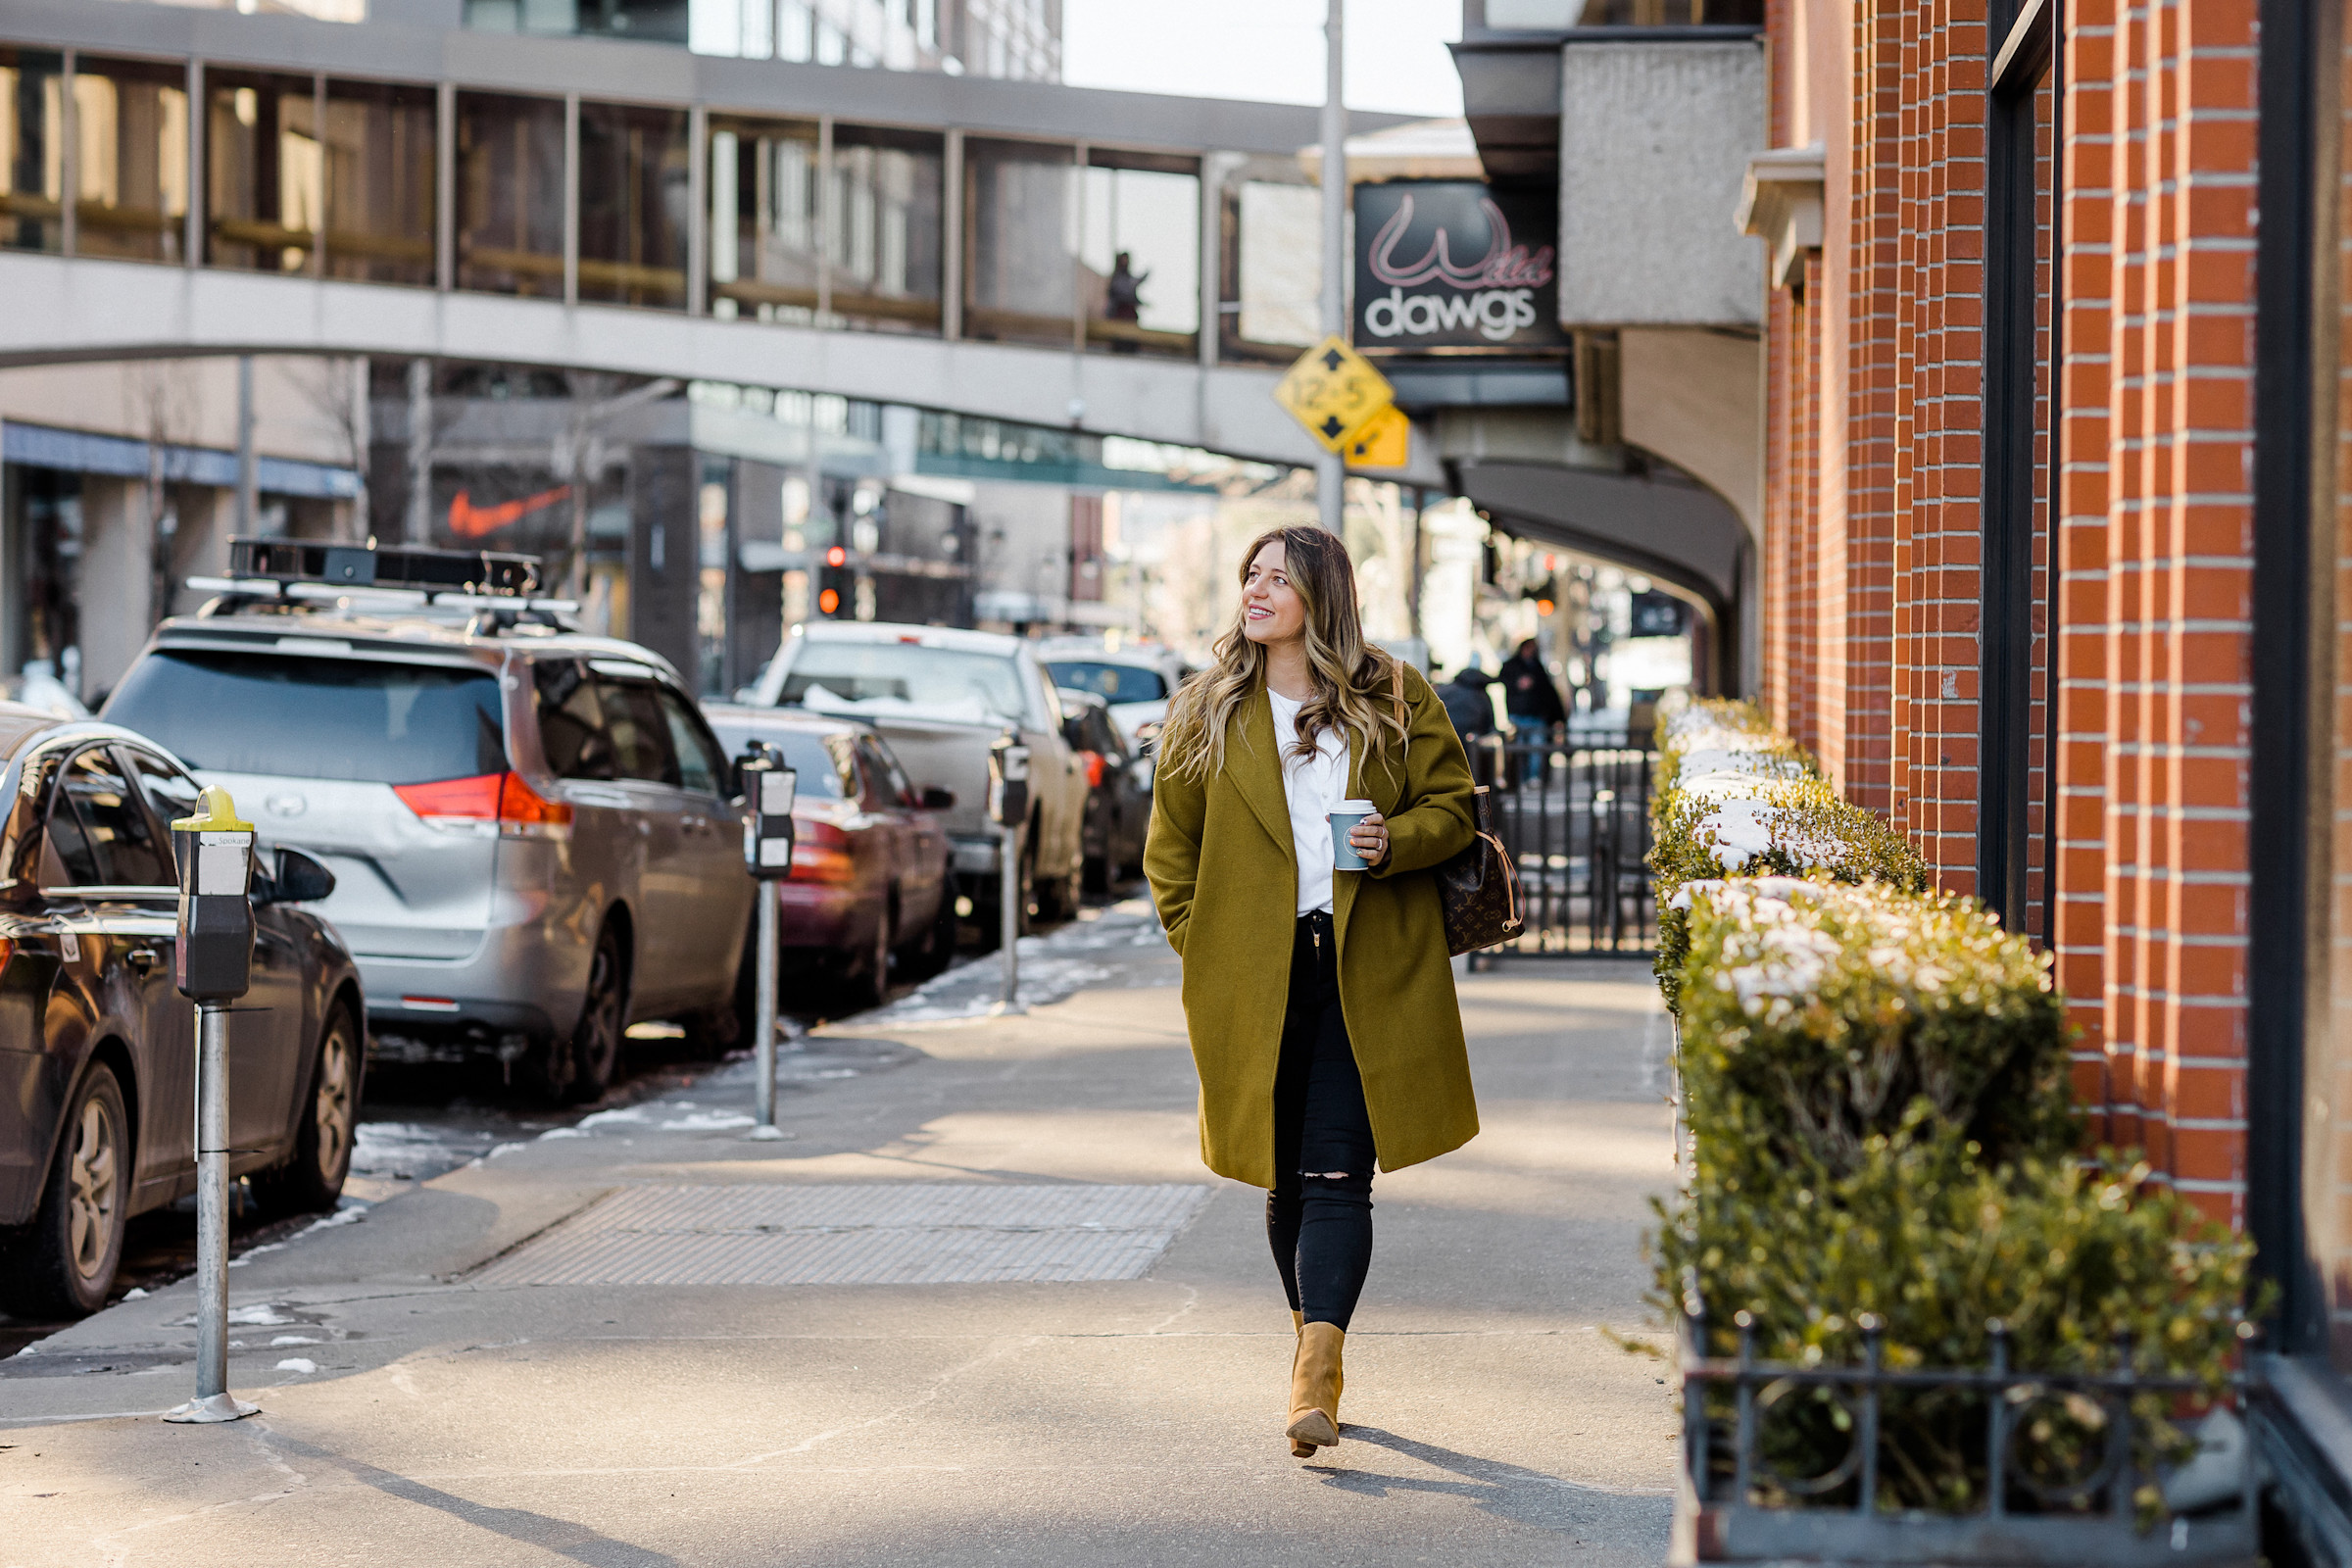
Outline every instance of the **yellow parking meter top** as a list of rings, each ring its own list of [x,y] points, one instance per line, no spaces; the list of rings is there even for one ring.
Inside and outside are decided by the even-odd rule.
[[[206,832],[254,832],[253,824],[238,818],[231,795],[223,786],[206,786],[202,792],[203,810],[201,814],[173,820],[171,825],[173,831]]]

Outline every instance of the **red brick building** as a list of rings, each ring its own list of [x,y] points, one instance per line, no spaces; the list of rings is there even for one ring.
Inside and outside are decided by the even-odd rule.
[[[1741,222],[1766,241],[1762,698],[1856,799],[1887,813],[1952,889],[1969,891],[2050,946],[2080,1032],[2077,1084],[2102,1141],[2134,1146],[2209,1212],[2255,1235],[2284,1301],[2267,1341],[2265,1444],[2316,1560],[2352,1560],[2352,1445],[2328,1441],[2352,1403],[2352,533],[2335,387],[2347,365],[2340,257],[2352,224],[2345,175],[2347,44],[2344,0],[1772,0],[1765,15],[1772,150],[1751,162]]]

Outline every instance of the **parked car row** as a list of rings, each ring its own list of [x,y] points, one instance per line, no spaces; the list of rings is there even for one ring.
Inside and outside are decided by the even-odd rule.
[[[1177,671],[1123,654],[1048,660],[1028,640],[942,628],[825,622],[797,631],[739,705],[699,704],[667,662],[636,644],[580,634],[529,601],[439,603],[430,589],[298,597],[321,577],[323,548],[237,541],[238,578],[196,614],[165,621],[118,684],[97,721],[0,702],[0,1309],[78,1313],[104,1303],[129,1216],[191,1192],[192,1009],[172,983],[176,886],[169,825],[209,783],[227,787],[262,838],[253,991],[231,1022],[233,1169],[272,1210],[330,1207],[341,1193],[368,1064],[486,1061],[551,1102],[590,1101],[612,1081],[632,1023],[669,1021],[714,1049],[735,1039],[752,1012],[753,884],[743,864],[737,759],[759,741],[799,774],[793,869],[779,893],[784,998],[813,983],[857,1006],[949,963],[963,917],[992,927],[1001,876],[1018,875],[1024,911],[1075,913],[1082,884],[1110,885],[1139,864],[1150,811],[1151,759],[1119,717],[1164,700]],[[989,749],[1008,731],[1031,750],[1031,812],[1010,873],[987,812]],[[475,558],[385,550],[369,564],[376,582],[453,571]],[[480,558],[478,577],[522,573],[517,558]]]

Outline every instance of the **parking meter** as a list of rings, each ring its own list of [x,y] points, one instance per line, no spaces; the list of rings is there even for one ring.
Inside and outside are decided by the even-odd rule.
[[[1026,822],[1029,803],[1028,771],[1031,750],[1019,742],[1016,732],[1007,730],[992,745],[989,755],[989,807],[991,819],[1001,826],[1016,828]]]
[[[229,1003],[248,992],[256,926],[250,896],[256,846],[253,824],[238,819],[229,792],[214,785],[203,790],[201,812],[172,823],[180,891],[174,962],[176,987],[197,1004],[196,1137],[198,1244],[197,1385],[194,1396],[165,1418],[183,1423],[231,1422],[256,1410],[226,1389],[229,1118]]]
[[[1021,1011],[1017,998],[1018,961],[1017,939],[1023,907],[1020,867],[1022,862],[1022,831],[1028,818],[1030,748],[1020,742],[1017,732],[1008,728],[992,745],[989,755],[989,814],[1002,833],[1000,867],[1000,945],[1004,967],[1002,998],[993,1010],[1003,1013]]]
[[[229,793],[218,785],[204,789],[201,813],[172,822],[179,881],[178,926],[174,979],[180,993],[201,1003],[231,1001],[248,991],[256,925],[250,897],[255,852],[254,825],[237,819]]]
[[[746,867],[755,878],[773,879],[790,877],[794,840],[793,808],[797,787],[797,772],[780,764],[775,753],[763,742],[755,741],[736,763],[745,801],[744,849]]]
[[[779,884],[791,875],[794,845],[793,809],[797,783],[796,771],[782,765],[776,752],[757,739],[735,763],[744,801],[744,855],[746,867],[755,880],[758,920],[755,962],[755,1045],[758,1067],[755,1124],[748,1137],[756,1141],[774,1141],[783,1136],[774,1124],[776,1074],[776,1008]]]

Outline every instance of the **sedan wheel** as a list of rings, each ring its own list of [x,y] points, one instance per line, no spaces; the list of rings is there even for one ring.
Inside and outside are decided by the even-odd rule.
[[[103,1064],[92,1064],[73,1101],[42,1200],[32,1223],[0,1265],[0,1302],[16,1315],[83,1315],[103,1307],[120,1259],[125,1225],[130,1149],[124,1103],[115,1073]]]
[[[254,1196],[266,1211],[278,1215],[333,1209],[339,1199],[351,1165],[364,1064],[358,1035],[348,1012],[338,1006],[323,1031],[311,1075],[311,1092],[293,1138],[294,1150],[286,1164],[252,1178]]]

